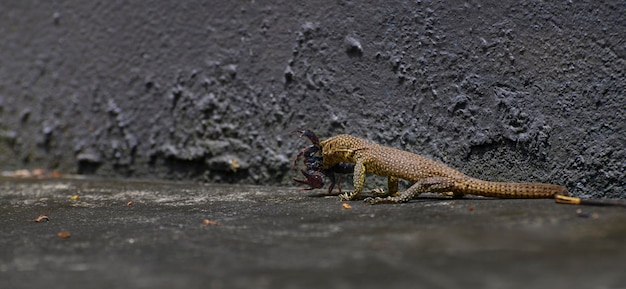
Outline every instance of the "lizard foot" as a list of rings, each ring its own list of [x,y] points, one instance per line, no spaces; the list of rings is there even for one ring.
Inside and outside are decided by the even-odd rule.
[[[353,192],[347,192],[339,195],[339,199],[342,201],[351,201],[356,199],[359,197],[359,193]]]
[[[399,197],[390,197],[392,196],[384,198],[378,197],[369,197],[364,200],[366,202],[372,205],[381,204],[394,204],[408,202],[408,201],[403,198]]]
[[[441,193],[443,196],[457,198],[461,198],[465,195],[464,194],[456,192],[443,192]]]
[[[382,188],[377,188],[372,190],[372,194],[377,197],[386,197],[390,195],[388,192],[387,192]]]

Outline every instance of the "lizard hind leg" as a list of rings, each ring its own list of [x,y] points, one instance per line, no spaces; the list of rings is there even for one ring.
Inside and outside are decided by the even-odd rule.
[[[388,194],[391,196],[393,196],[397,194],[398,190],[398,181],[399,181],[397,177],[389,176],[388,179]]]
[[[396,196],[391,196],[384,198],[377,197],[375,198],[367,198],[365,201],[371,204],[388,203],[402,203],[407,202],[416,197],[420,194],[426,192],[449,192],[454,190],[456,184],[454,180],[450,178],[440,177],[432,177],[428,178],[422,179],[415,183],[405,191]]]
[[[386,191],[383,189],[377,189],[373,190],[373,194],[377,197],[383,198],[384,197],[392,196],[396,196],[398,192],[398,178],[393,176],[389,176],[387,182],[388,190]]]

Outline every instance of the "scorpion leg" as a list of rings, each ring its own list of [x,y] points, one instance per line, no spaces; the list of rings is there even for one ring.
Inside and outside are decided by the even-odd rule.
[[[293,133],[300,133],[300,137],[307,137],[314,145],[318,146],[319,144],[319,140],[317,136],[310,130],[306,129],[304,130],[297,130],[290,132]]]
[[[301,138],[306,137],[314,144],[301,150],[296,157],[292,166],[292,169],[295,169],[300,158],[304,156],[305,160],[311,158],[314,154],[318,153],[321,149],[319,145],[319,140],[317,136],[311,130],[305,129],[307,130],[298,130],[290,132],[292,133],[299,133]]]

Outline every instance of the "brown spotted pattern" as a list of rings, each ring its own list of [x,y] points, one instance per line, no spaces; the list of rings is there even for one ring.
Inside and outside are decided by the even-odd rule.
[[[325,140],[321,142],[324,166],[328,168],[340,162],[355,163],[354,184],[355,192],[347,198],[354,198],[363,190],[365,173],[369,173],[389,177],[389,191],[394,194],[397,189],[397,179],[404,179],[417,184],[406,191],[411,191],[409,196],[414,197],[420,193],[428,191],[437,192],[450,192],[456,195],[468,194],[502,198],[552,198],[556,195],[568,195],[567,189],[563,186],[538,183],[514,183],[485,181],[470,177],[441,163],[420,155],[393,148],[382,146],[354,136],[343,134]]]

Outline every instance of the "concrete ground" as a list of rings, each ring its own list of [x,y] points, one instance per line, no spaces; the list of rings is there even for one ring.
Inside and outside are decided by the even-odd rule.
[[[425,197],[406,204],[373,206],[360,202],[350,202],[348,209],[334,197],[313,196],[296,188],[222,185],[187,183],[78,179],[45,179],[41,180],[0,178],[0,288],[381,288],[590,288],[626,288],[626,210],[622,208],[584,207],[556,204],[551,200],[497,200],[481,198],[454,199]],[[41,215],[47,216],[49,220],[33,221]]]

